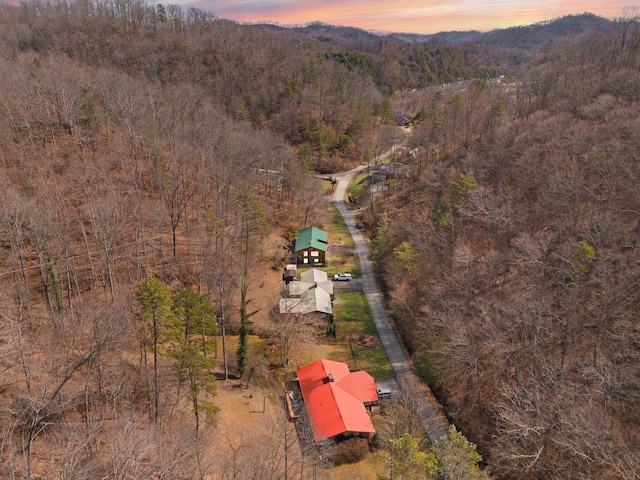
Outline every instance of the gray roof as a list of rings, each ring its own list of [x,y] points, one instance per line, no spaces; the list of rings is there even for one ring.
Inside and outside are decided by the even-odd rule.
[[[317,312],[328,314],[332,314],[332,306],[330,294],[321,288],[312,288],[307,290],[298,298],[281,298],[279,304],[281,314],[290,313],[307,314]]]
[[[300,277],[301,281],[315,283],[326,282],[328,279],[327,273],[321,270],[314,268],[310,269],[300,273]]]
[[[327,280],[322,282],[314,283],[316,282],[297,281],[293,281],[288,284],[289,295],[293,297],[300,296],[307,291],[313,288],[317,287],[323,290],[332,295],[334,290],[333,287],[333,282]]]

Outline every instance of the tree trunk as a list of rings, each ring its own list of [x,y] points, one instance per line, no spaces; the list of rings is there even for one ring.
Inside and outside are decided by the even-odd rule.
[[[154,358],[154,423],[158,424],[159,397],[158,388],[158,365],[157,356],[158,334],[158,330],[157,319],[154,315],[153,324],[153,332],[154,340],[153,338]]]
[[[228,380],[228,366],[226,346],[226,339],[225,320],[223,311],[223,307],[221,305],[221,336],[222,340],[223,358],[224,380]]]

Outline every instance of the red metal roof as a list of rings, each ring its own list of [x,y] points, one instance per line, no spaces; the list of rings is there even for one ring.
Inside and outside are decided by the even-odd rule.
[[[378,399],[374,378],[364,371],[350,372],[345,363],[321,359],[298,369],[297,373],[316,442],[347,432],[376,433],[364,404]]]

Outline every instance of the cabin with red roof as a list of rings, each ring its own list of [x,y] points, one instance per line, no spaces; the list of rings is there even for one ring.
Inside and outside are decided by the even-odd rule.
[[[320,359],[297,370],[300,387],[316,443],[342,434],[364,437],[371,441],[375,432],[367,407],[378,403],[378,396],[374,379],[371,375],[364,371],[351,372],[345,363]]]

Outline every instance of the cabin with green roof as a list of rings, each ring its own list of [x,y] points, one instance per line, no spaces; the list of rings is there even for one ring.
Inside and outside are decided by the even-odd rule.
[[[306,265],[310,265],[325,264],[326,260],[326,253],[328,249],[327,233],[314,225],[300,230],[295,243],[295,248],[297,264]]]

